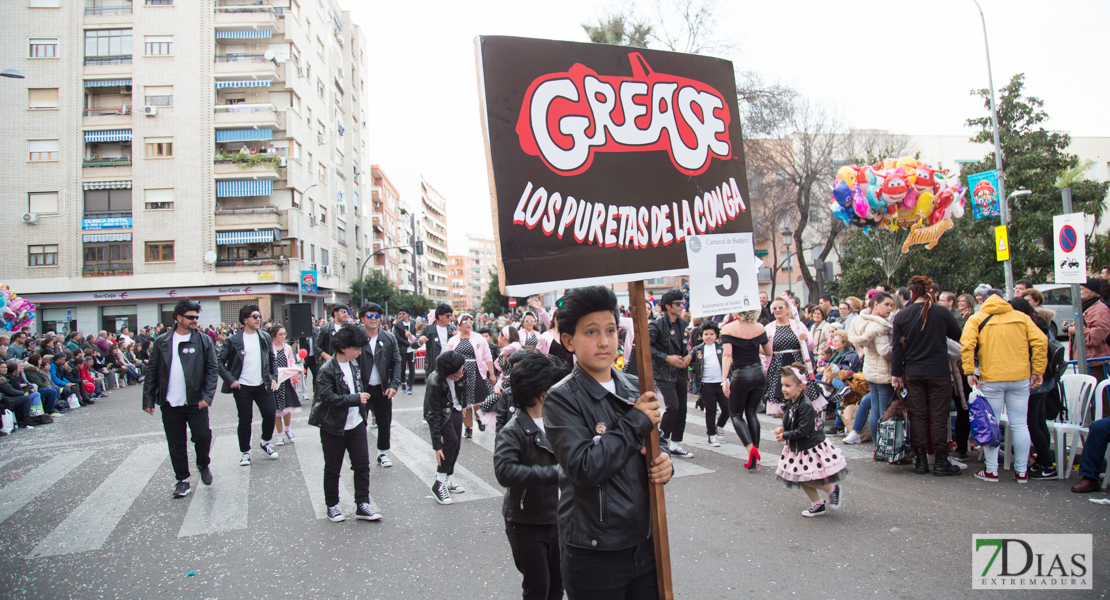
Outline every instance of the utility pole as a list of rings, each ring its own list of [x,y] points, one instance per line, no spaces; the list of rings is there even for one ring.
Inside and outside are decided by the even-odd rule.
[[[314,183],[301,192],[301,202],[298,204],[296,221],[297,227],[297,239],[298,243],[297,254],[297,277],[298,303],[303,302],[303,294],[301,276],[301,272],[303,269],[303,259],[302,255],[303,243],[301,236],[301,215],[303,208],[303,202],[307,193],[310,189],[319,185],[318,183]]]
[[[1002,151],[1000,141],[1000,133],[993,78],[990,62],[989,47],[987,40],[987,32],[983,12],[977,0],[973,0],[978,8],[981,18],[983,29],[988,71],[988,78],[996,160],[996,169],[998,184],[998,197],[1000,201],[1000,209],[1001,225],[1008,226],[1009,216],[1008,199],[1005,193],[1004,174],[1002,159]],[[1007,259],[1004,264],[1006,296],[1010,297],[1013,293],[1013,273],[1011,260]]]

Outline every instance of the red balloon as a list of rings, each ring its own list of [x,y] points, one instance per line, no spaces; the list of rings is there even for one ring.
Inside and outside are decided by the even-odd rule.
[[[306,358],[308,353],[306,349],[300,349],[298,352],[298,357],[302,360]]]

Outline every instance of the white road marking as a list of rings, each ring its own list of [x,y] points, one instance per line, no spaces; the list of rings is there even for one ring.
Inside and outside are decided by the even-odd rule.
[[[713,473],[713,470],[705,468],[681,458],[675,458],[671,461],[674,469],[673,477],[680,477],[698,475]]]
[[[297,438],[297,443],[293,444],[316,519],[325,519],[327,509],[323,487],[324,460],[322,446],[315,436],[311,438],[307,436]],[[354,495],[353,472],[349,470],[350,461],[347,459],[340,477],[339,485],[340,505],[346,517],[353,518],[356,507]],[[380,512],[379,506],[371,496],[369,501],[376,512]],[[371,467],[375,458],[371,455]],[[288,444],[284,448],[291,448]]]
[[[201,485],[195,486],[188,510],[177,537],[204,535],[238,529],[247,529],[248,523],[250,472],[253,467],[239,467],[240,452],[236,435],[213,437],[210,468],[213,473],[214,483],[210,486]],[[254,462],[270,460],[260,449],[251,454]]]
[[[163,444],[147,443],[136,447],[114,471],[56,528],[26,558],[33,558],[69,554],[100,549],[167,457],[167,450]]]
[[[391,431],[391,452],[422,481],[426,483],[429,489],[436,476],[437,465],[434,451],[430,443],[407,428],[394,421]],[[465,467],[456,462],[452,480],[465,488],[466,493],[451,496],[455,502],[469,501],[502,496],[502,492],[492,487]]]
[[[90,451],[80,451],[60,454],[54,457],[39,467],[29,470],[25,470],[18,480],[0,490],[0,523],[5,521],[31,501],[67,475],[75,468],[80,465],[94,453]]]
[[[472,441],[493,453],[495,451],[496,435],[495,431],[490,428],[483,432],[476,427],[473,430],[473,436]]]

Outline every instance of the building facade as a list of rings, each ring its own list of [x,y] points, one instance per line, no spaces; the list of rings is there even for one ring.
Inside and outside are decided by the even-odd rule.
[[[5,81],[0,90],[6,135],[0,193],[11,210],[3,217],[0,258],[5,283],[40,306],[40,322],[84,332],[165,322],[177,298],[189,296],[203,300],[202,324],[235,321],[239,306],[257,302],[267,318],[296,299],[301,270],[314,271],[315,288],[303,294],[322,316],[324,302],[343,301],[360,259],[370,252],[366,243],[365,126],[363,99],[366,58],[363,32],[333,0],[275,0],[268,4],[205,0],[104,0],[93,3],[29,0],[6,10],[7,32],[0,53],[4,66],[18,68],[27,78]]]
[[[467,255],[448,255],[448,275],[450,291],[450,304],[455,310],[469,312],[474,310],[473,296],[470,290],[468,259]]]
[[[371,190],[373,202],[372,223],[373,235],[372,252],[378,252],[371,261],[375,270],[385,275],[393,286],[400,289],[404,282],[404,273],[401,269],[401,263],[408,258],[408,253],[399,247],[409,245],[409,237],[400,223],[401,218],[399,210],[400,202],[399,192],[379,165],[371,165],[373,184]]]
[[[424,255],[417,261],[423,265],[423,273],[418,273],[419,281],[423,286],[422,294],[434,302],[449,302],[449,288],[446,215],[446,199],[421,176],[420,187],[421,214],[419,219],[420,237],[424,244]]]

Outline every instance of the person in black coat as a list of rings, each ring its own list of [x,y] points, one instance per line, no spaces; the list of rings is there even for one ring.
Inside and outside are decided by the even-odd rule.
[[[557,521],[559,468],[554,454],[546,438],[543,417],[543,405],[547,390],[567,373],[549,357],[539,353],[532,353],[523,357],[512,370],[510,382],[516,393],[512,398],[518,410],[516,416],[497,435],[494,457],[494,470],[498,483],[508,489],[504,499],[502,512],[505,519],[506,531],[516,566],[523,576],[523,599],[528,600],[555,600],[563,597]]]
[[[393,466],[386,452],[390,449],[390,430],[392,419],[392,400],[400,386],[401,362],[397,341],[392,334],[379,327],[384,311],[380,305],[371,302],[362,305],[359,312],[360,321],[367,336],[367,343],[358,359],[362,380],[362,387],[370,396],[370,409],[376,421],[378,450],[377,463],[384,468]]]
[[[458,329],[450,321],[453,311],[452,307],[447,304],[440,304],[435,311],[435,320],[424,327],[419,337],[410,343],[411,347],[415,349],[421,345],[425,345],[425,353],[424,370],[427,375],[436,369],[436,360]]]
[[[209,424],[209,408],[214,399],[219,375],[215,347],[210,337],[197,330],[200,304],[193,299],[185,298],[178,301],[174,309],[175,328],[160,335],[150,349],[150,359],[146,365],[142,400],[143,410],[152,415],[156,405],[160,406],[163,424],[176,481],[173,497],[180,498],[190,493],[187,447],[187,430],[191,431],[198,469],[203,483],[210,486],[214,478],[209,468],[212,433]]]
[[[419,337],[415,322],[411,317],[411,309],[403,305],[398,312],[392,326],[392,333],[400,348],[401,368],[401,389],[406,391],[410,396],[413,392],[413,387],[415,380],[415,352],[411,344]]]
[[[369,458],[366,419],[370,394],[363,390],[358,363],[358,358],[368,341],[365,331],[354,324],[346,324],[333,334],[331,341],[334,354],[320,369],[308,424],[320,428],[324,459],[324,489],[327,518],[334,523],[346,520],[339,505],[339,481],[345,453],[349,458],[354,478],[356,519],[374,521],[381,519],[381,515],[374,511],[369,502]]]
[[[331,324],[325,323],[320,329],[315,338],[313,351],[316,357],[317,364],[321,365],[332,357],[333,351],[331,344],[331,340],[333,336],[343,325],[347,323],[350,315],[349,307],[340,303],[332,306],[331,312],[333,320]]]
[[[459,452],[462,432],[462,412],[465,408],[465,358],[454,351],[445,351],[437,358],[435,371],[426,380],[423,413],[429,427],[432,445],[437,461],[437,477],[431,488],[436,502],[440,504],[453,504],[450,493],[463,493],[464,489],[450,481]]]
[[[232,393],[236,404],[238,415],[238,425],[237,432],[241,456],[240,466],[251,465],[250,447],[253,406],[257,405],[262,419],[260,447],[271,459],[278,459],[278,454],[271,443],[275,426],[276,400],[275,393],[278,386],[278,374],[271,340],[268,334],[260,330],[262,322],[260,307],[254,304],[240,308],[239,319],[243,327],[224,342],[218,353],[219,376],[223,379],[222,393]]]
[[[691,366],[695,379],[695,389],[699,392],[705,413],[705,422],[709,438],[708,443],[712,446],[720,446],[718,431],[729,421],[728,399],[723,392],[723,381],[725,376],[722,372],[724,347],[719,338],[719,328],[714,321],[705,321],[699,328],[702,341],[691,350]],[[718,419],[718,406],[721,414]]]
[[[687,368],[692,360],[686,341],[686,321],[680,317],[686,306],[681,290],[673,288],[664,293],[660,301],[662,316],[648,324],[654,377],[666,408],[663,418],[661,430],[662,434],[661,443],[666,444],[671,455],[690,459],[694,455],[683,449],[680,444],[683,439],[687,412]]]

